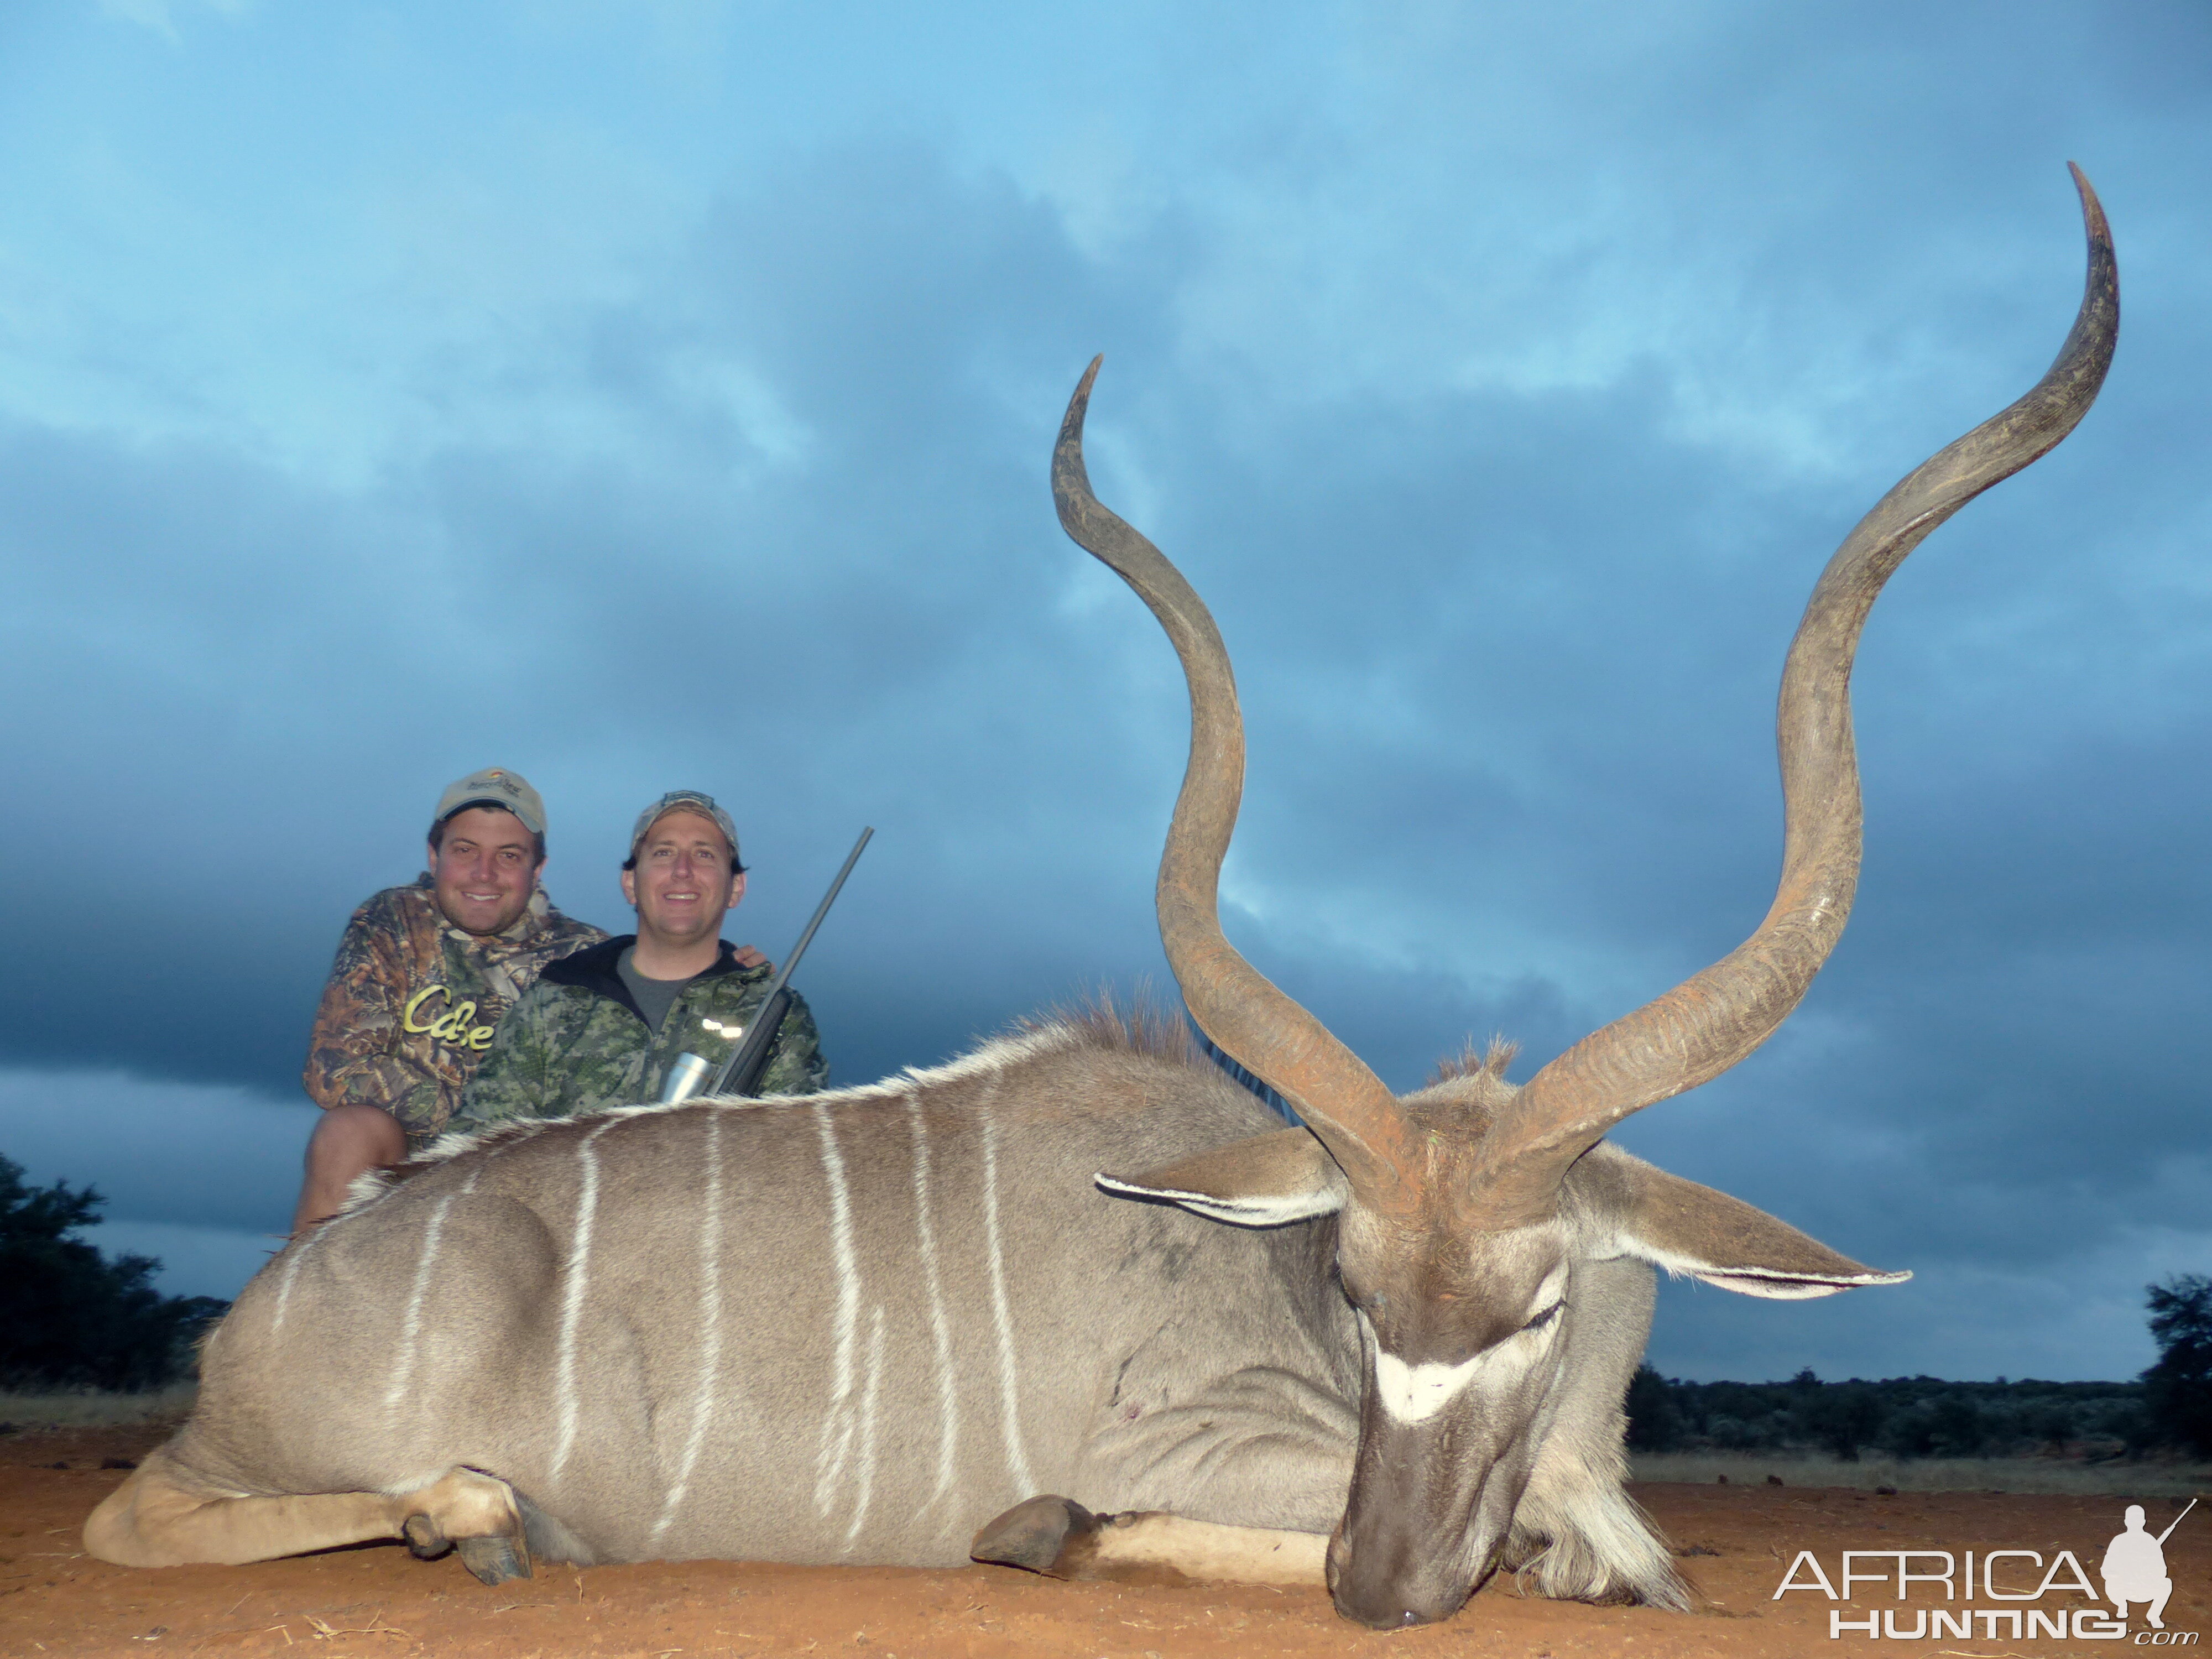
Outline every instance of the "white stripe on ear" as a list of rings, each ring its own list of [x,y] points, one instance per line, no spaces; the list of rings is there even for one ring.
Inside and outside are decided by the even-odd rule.
[[[1206,1218],[1231,1224],[1255,1227],[1273,1226],[1337,1212],[1342,1206],[1344,1195],[1326,1187],[1292,1192],[1221,1195],[1143,1184],[1100,1173],[1093,1177],[1099,1188],[1119,1195],[1168,1201]]]
[[[1911,1274],[1874,1269],[1841,1255],[1782,1221],[1737,1199],[1659,1170],[1601,1140],[1571,1170],[1566,1184],[1580,1212],[1585,1254],[1598,1259],[1628,1257],[1741,1294],[1774,1299],[1809,1299],[1850,1289],[1901,1283]]]
[[[1296,1127],[1252,1136],[1187,1157],[1173,1164],[1127,1176],[1096,1175],[1096,1184],[1109,1194],[1170,1202],[1209,1219],[1249,1227],[1277,1226],[1339,1212],[1348,1192],[1345,1179],[1318,1139],[1309,1130]]]
[[[1676,1277],[1689,1277],[1736,1293],[1770,1299],[1813,1299],[1836,1294],[1850,1288],[1898,1284],[1911,1278],[1911,1273],[1868,1270],[1856,1275],[1813,1276],[1752,1266],[1723,1267],[1691,1260],[1623,1238],[1621,1254],[1644,1260]]]

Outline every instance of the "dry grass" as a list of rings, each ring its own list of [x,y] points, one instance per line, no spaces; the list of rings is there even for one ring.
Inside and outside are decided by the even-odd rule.
[[[1898,1459],[1875,1454],[1853,1463],[1815,1453],[1632,1453],[1632,1479],[1645,1482],[1712,1484],[1723,1474],[1730,1483],[1759,1485],[1773,1475],[1789,1486],[1872,1489],[1881,1486],[1913,1492],[1989,1492],[2081,1496],[2186,1497],[2212,1494],[2212,1466],[2156,1461],[2087,1462],[2063,1458]]]
[[[191,1410],[197,1393],[196,1384],[185,1382],[144,1393],[107,1393],[91,1391],[40,1393],[0,1392],[0,1421],[20,1430],[64,1427],[103,1426],[179,1420]]]

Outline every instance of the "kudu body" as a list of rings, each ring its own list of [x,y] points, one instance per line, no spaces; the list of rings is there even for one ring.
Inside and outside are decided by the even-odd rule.
[[[1189,1008],[1214,1042],[1285,1095],[1310,1128],[1289,1128],[1177,1042],[1082,1018],[1044,1022],[946,1066],[811,1099],[627,1109],[449,1144],[286,1250],[256,1277],[207,1345],[195,1416],[88,1521],[90,1552],[124,1564],[241,1561],[398,1534],[427,1554],[452,1543],[488,1582],[527,1569],[531,1552],[581,1561],[709,1557],[949,1565],[976,1554],[1064,1573],[1237,1575],[1327,1583],[1346,1615],[1380,1626],[1447,1616],[1502,1559],[1552,1595],[1685,1603],[1667,1554],[1621,1492],[1621,1397],[1647,1334],[1655,1266],[1758,1296],[1805,1297],[1890,1280],[1733,1199],[1666,1175],[1602,1143],[1611,1124],[1718,1073],[1765,1040],[1796,1004],[1843,927],[1857,872],[1859,811],[1846,684],[1860,627],[1881,582],[1942,519],[2062,439],[2094,398],[2117,336],[2117,281],[2102,215],[2083,182],[2090,273],[2074,333],[2035,390],[1903,480],[1850,536],[1822,576],[1785,665],[1779,724],[1787,825],[1781,888],[1759,930],[1722,963],[1572,1048],[1516,1089],[1496,1054],[1402,1099],[1232,951],[1218,930],[1213,892],[1242,788],[1242,734],[1226,655],[1206,609],[1165,559],[1091,495],[1079,442],[1095,362],[1071,405],[1054,459],[1054,493],[1069,533],[1131,582],[1175,641],[1192,687],[1193,752],[1159,873],[1163,939]],[[1124,1515],[1106,1525],[1051,1491]]]

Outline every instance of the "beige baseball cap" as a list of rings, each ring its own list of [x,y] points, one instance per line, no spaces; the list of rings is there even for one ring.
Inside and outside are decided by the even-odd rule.
[[[432,822],[440,823],[458,811],[474,806],[501,808],[513,813],[532,833],[542,836],[545,834],[545,811],[541,796],[520,774],[497,768],[477,771],[450,785],[441,797]]]
[[[729,843],[733,861],[743,870],[736,829],[729,814],[709,795],[697,791],[680,790],[669,792],[645,808],[635,823],[629,854],[634,860],[639,846],[654,824],[662,817],[673,811],[688,811],[704,816],[714,823]]]

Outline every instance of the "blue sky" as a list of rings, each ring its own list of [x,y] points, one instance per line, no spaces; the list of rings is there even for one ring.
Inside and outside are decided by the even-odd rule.
[[[1737,1073],[1625,1126],[1631,1148],[1765,1206],[1911,1285],[1792,1307],[1669,1289],[1651,1355],[1673,1374],[2121,1376],[2148,1363],[2142,1284],[2210,1264],[2205,732],[2212,694],[2204,386],[2212,382],[2212,17],[2200,6],[1346,6],[349,5],[253,0],[28,1],[0,17],[0,652],[11,737],[0,1016],[0,1152],[111,1195],[102,1243],[161,1253],[174,1289],[230,1293],[284,1221],[311,1114],[295,1076],[319,979],[350,907],[418,869],[421,828],[443,782],[489,763],[525,771],[549,798],[556,900],[615,927],[622,830],[644,799],[682,785],[737,802],[756,876],[736,933],[781,952],[861,823],[880,833],[803,974],[839,1080],[934,1060],[1085,986],[1162,980],[1149,888],[1184,743],[1180,675],[1142,607],[1058,532],[1045,483],[1050,436],[1082,364],[1104,351],[1090,446],[1099,493],[1176,556],[1215,611],[1238,665],[1253,763],[1224,894],[1231,938],[1401,1088],[1470,1034],[1520,1039],[1518,1074],[1729,949],[1765,908],[1779,848],[1771,708],[1783,649],[1820,562],[1891,481],[2032,383],[2067,330],[2081,280],[2069,158],[2098,184],[2119,243],[2126,321],[2104,399],[2072,441],[1932,538],[1876,610],[1856,676],[1869,853],[1852,928],[1792,1024]]]

